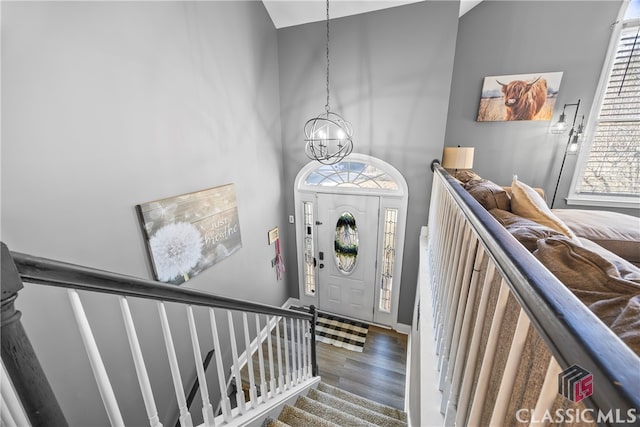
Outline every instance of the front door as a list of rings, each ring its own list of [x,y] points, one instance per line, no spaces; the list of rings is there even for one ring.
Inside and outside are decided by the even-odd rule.
[[[318,219],[317,223],[318,263],[318,286],[319,306],[321,310],[366,321],[373,321],[376,269],[376,258],[378,241],[379,197],[374,196],[317,193]]]

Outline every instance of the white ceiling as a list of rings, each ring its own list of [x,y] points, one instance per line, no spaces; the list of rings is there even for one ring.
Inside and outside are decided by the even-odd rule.
[[[326,19],[326,0],[262,0],[276,28],[282,28],[312,22],[322,21]],[[421,1],[429,1],[427,0],[331,0],[330,5],[330,17],[335,18],[359,14]],[[460,3],[460,9],[459,16],[463,15],[483,0],[462,0]]]

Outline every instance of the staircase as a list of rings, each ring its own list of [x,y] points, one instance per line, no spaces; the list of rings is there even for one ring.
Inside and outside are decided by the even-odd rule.
[[[286,405],[276,420],[268,419],[263,423],[263,427],[333,427],[340,426],[351,427],[370,426],[407,427],[407,417],[405,412],[364,398],[324,383],[319,383],[318,388],[310,390],[307,396],[299,396],[294,406]]]

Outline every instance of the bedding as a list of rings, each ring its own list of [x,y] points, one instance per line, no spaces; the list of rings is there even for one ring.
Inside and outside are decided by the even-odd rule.
[[[580,210],[550,210],[545,203],[543,193],[514,178],[510,188],[504,189],[504,193],[497,190],[499,186],[474,174],[468,174],[462,178],[470,178],[461,184],[478,202],[552,273],[566,286],[598,317],[635,352],[640,356],[640,263],[640,218],[612,212]],[[504,196],[509,197],[509,203],[502,200]]]

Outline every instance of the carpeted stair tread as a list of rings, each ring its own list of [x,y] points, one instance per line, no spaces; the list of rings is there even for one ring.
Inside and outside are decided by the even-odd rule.
[[[311,389],[308,394],[308,397],[319,402],[331,407],[347,413],[376,425],[388,427],[406,427],[407,423],[397,419],[387,416],[354,403],[346,401],[342,399],[323,392],[316,389]]]
[[[318,386],[318,390],[343,400],[359,405],[376,412],[380,413],[389,417],[394,418],[406,423],[407,421],[407,416],[405,412],[401,410],[373,401],[322,382]]]
[[[359,427],[375,427],[375,425],[367,421],[334,408],[317,401],[301,395],[297,400],[295,406],[296,407],[310,413],[318,416],[324,419],[340,426]]]
[[[290,427],[289,425],[277,419],[267,419],[262,425],[262,427]]]
[[[286,404],[278,418],[278,420],[286,425],[293,427],[341,427],[337,425],[313,414],[304,411],[298,408]]]

